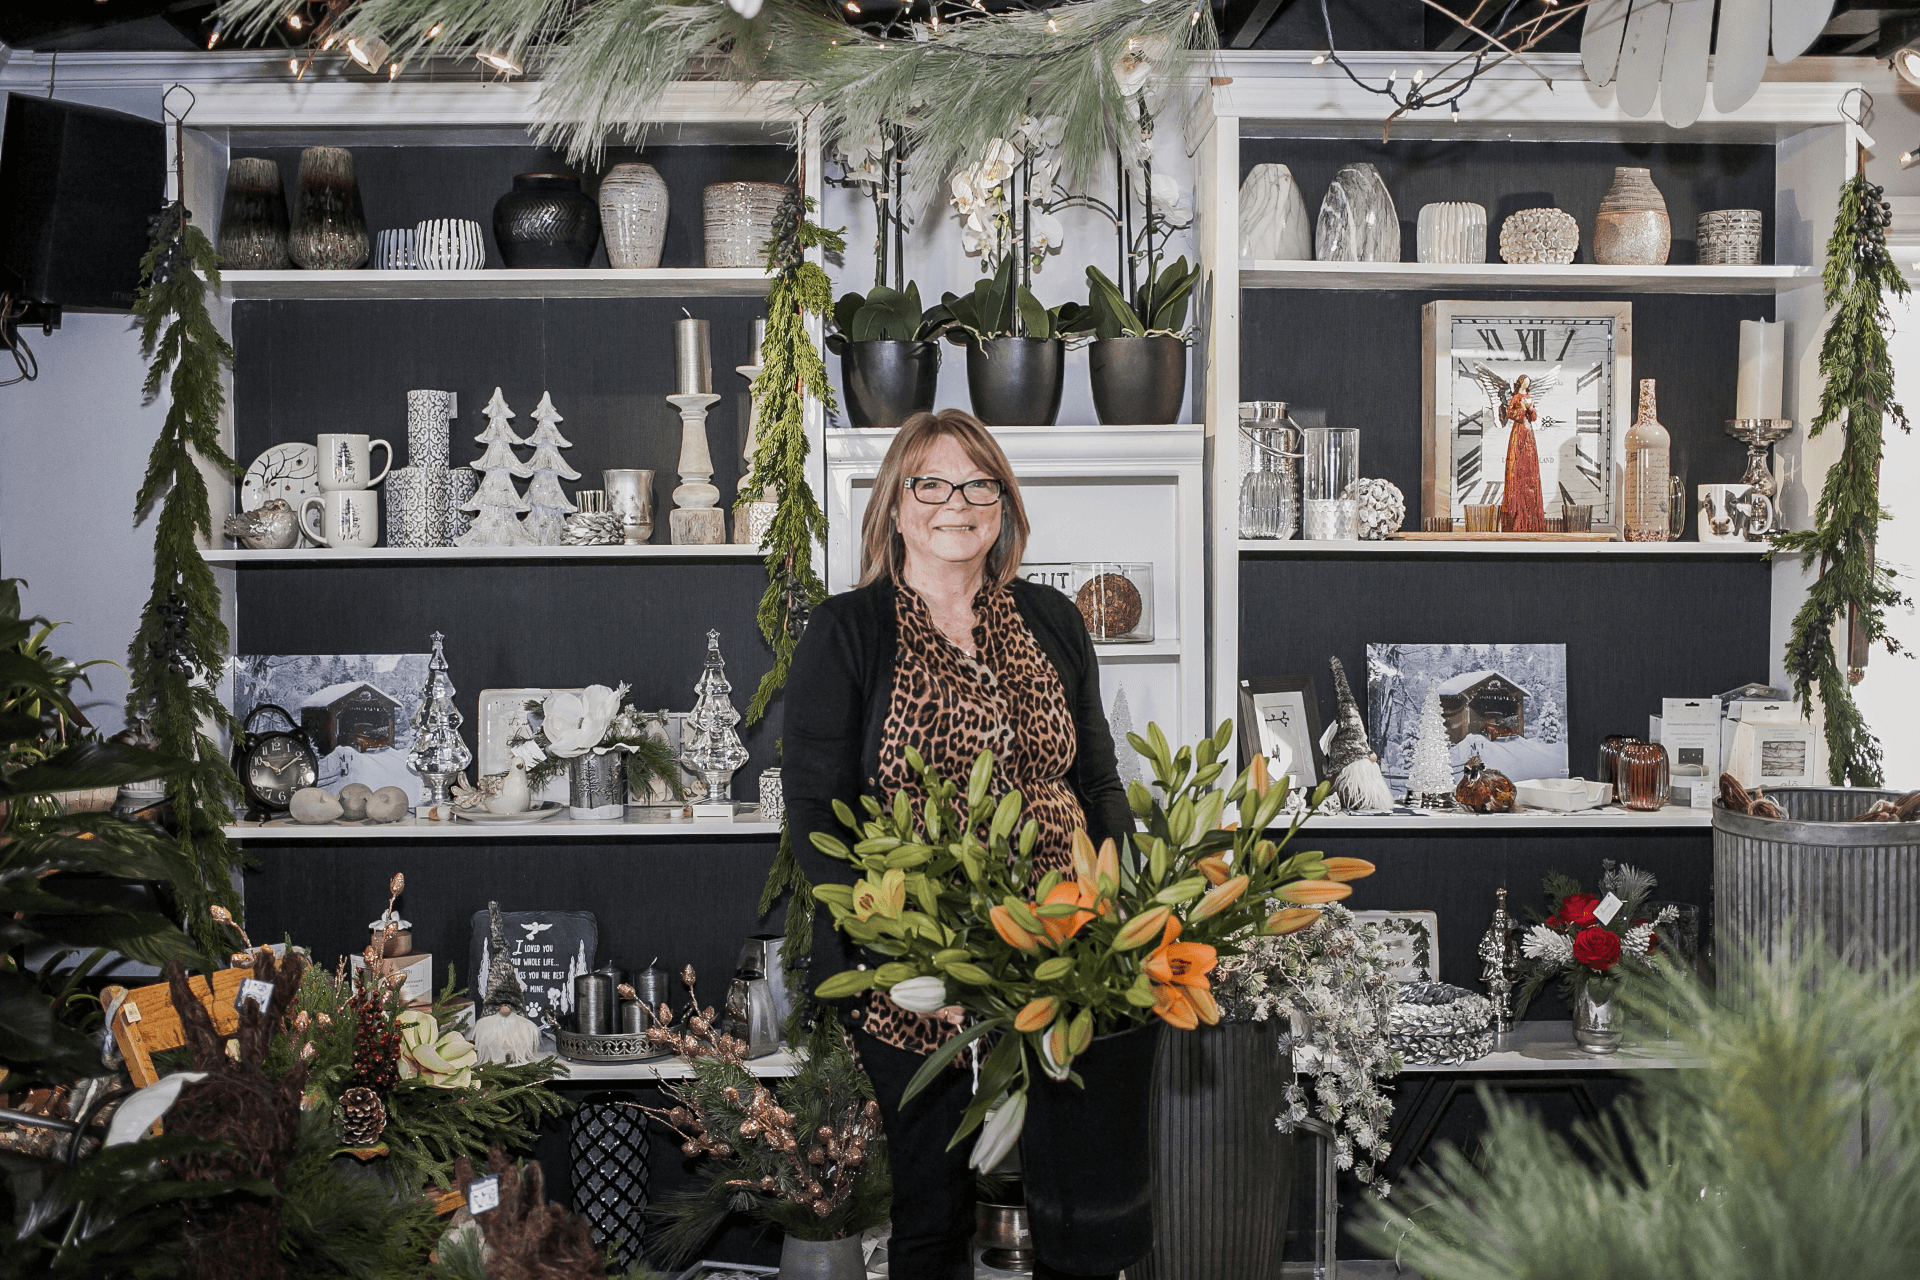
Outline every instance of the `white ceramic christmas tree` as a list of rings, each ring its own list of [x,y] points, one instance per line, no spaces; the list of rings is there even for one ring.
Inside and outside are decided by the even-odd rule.
[[[1442,714],[1437,688],[1430,685],[1423,706],[1409,775],[1409,803],[1423,807],[1434,808],[1451,808],[1454,788],[1453,768],[1449,752],[1450,742]]]
[[[1538,726],[1538,735],[1543,742],[1553,744],[1561,743],[1565,737],[1561,711],[1553,699],[1548,696],[1540,714]]]
[[[512,480],[530,476],[533,470],[518,459],[514,446],[528,443],[515,434],[507,422],[515,416],[507,404],[498,386],[484,411],[489,426],[475,439],[486,446],[486,451],[470,465],[484,477],[473,497],[460,509],[475,513],[470,530],[454,540],[456,546],[486,548],[525,545],[530,541],[517,516],[529,509]]]
[[[551,403],[550,393],[545,393],[532,415],[538,426],[524,442],[537,450],[528,465],[533,479],[525,496],[530,511],[521,523],[528,540],[541,546],[558,546],[563,544],[565,518],[578,509],[560,487],[560,479],[579,480],[580,474],[565,463],[557,450],[573,446],[558,432],[556,424],[564,420]]]

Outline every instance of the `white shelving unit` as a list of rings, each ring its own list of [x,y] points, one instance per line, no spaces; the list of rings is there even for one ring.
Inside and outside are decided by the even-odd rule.
[[[695,1074],[692,1064],[676,1057],[668,1057],[652,1061],[615,1064],[588,1063],[559,1059],[565,1066],[565,1084],[641,1082],[690,1078]],[[802,1060],[786,1048],[761,1057],[748,1059],[744,1065],[751,1074],[760,1079],[784,1078],[797,1073]],[[542,1042],[542,1053],[558,1054],[551,1040]]]
[[[1821,284],[1821,269],[1809,266],[1708,266],[1686,265],[1649,268],[1584,264],[1555,265],[1388,263],[1241,260],[1239,267],[1241,288],[1356,290],[1417,290],[1443,288],[1686,294],[1771,295]]]
[[[1155,721],[1175,740],[1193,741],[1210,728],[1204,716],[1206,657],[1205,651],[1203,430],[1197,425],[1062,425],[993,428],[1025,490],[1037,494],[1027,504],[1033,527],[1023,562],[1030,565],[1096,561],[1147,562],[1153,565],[1154,642],[1147,644],[1099,644],[1104,703],[1110,708],[1119,688],[1125,687],[1136,731]],[[831,590],[842,590],[857,580],[860,527],[878,468],[896,433],[892,430],[847,428],[825,432],[828,519],[827,580]]]
[[[268,823],[237,822],[222,828],[227,838],[242,841],[292,841],[310,843],[360,842],[390,840],[566,840],[593,837],[618,837],[628,840],[676,840],[691,836],[778,835],[781,825],[759,821],[758,809],[750,809],[731,821],[684,818],[663,820],[633,816],[618,820],[577,820],[565,815],[531,823],[476,823],[457,820],[442,822],[421,820],[410,816],[394,823],[371,825],[305,825],[283,819]]]
[[[301,564],[432,563],[501,561],[578,562],[641,560],[690,560],[753,563],[764,558],[756,548],[742,545],[680,546],[665,544],[576,547],[432,548],[353,548],[299,547],[273,550],[225,549],[203,549],[201,554],[209,563],[235,566]]]
[[[432,271],[426,270],[236,270],[223,273],[221,295],[229,300],[347,300],[692,297],[756,297],[764,295],[768,286],[767,273],[757,268],[659,268],[655,269],[596,269]]]
[[[1682,558],[1703,556],[1728,559],[1761,559],[1769,549],[1766,544],[1697,542],[1684,540],[1664,543],[1419,540],[1347,541],[1240,539],[1237,546],[1242,557],[1313,558],[1340,556],[1399,558],[1414,556],[1450,557],[1462,555],[1528,555],[1562,557],[1645,558]]]

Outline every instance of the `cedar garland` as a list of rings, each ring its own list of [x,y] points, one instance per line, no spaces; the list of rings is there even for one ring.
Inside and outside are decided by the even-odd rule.
[[[231,766],[207,728],[239,729],[235,719],[217,698],[214,686],[230,644],[221,616],[219,588],[195,538],[213,536],[207,482],[199,463],[227,477],[240,470],[219,443],[224,396],[219,376],[234,354],[207,312],[205,289],[220,282],[218,255],[178,199],[153,218],[153,241],[142,263],[143,281],[132,312],[141,320],[142,352],[151,362],[142,393],[150,404],[166,389],[169,406],[136,500],[136,519],[146,519],[158,502],[152,589],[129,653],[127,719],[149,721],[161,752],[192,763],[169,781],[176,836],[197,880],[180,888],[191,899],[181,904],[189,929],[204,947],[225,947],[208,908],[219,903],[240,919],[243,908],[231,884],[241,859],[221,830],[232,818],[228,799],[239,787]]]
[[[1824,381],[1819,414],[1807,431],[1811,438],[1833,423],[1842,423],[1846,438],[1840,458],[1828,471],[1816,509],[1813,529],[1776,534],[1773,550],[1799,554],[1803,569],[1819,565],[1819,575],[1794,619],[1785,657],[1802,710],[1811,717],[1816,687],[1824,709],[1830,780],[1834,785],[1877,786],[1882,784],[1881,750],[1852,696],[1860,672],[1843,673],[1832,636],[1836,624],[1850,619],[1865,644],[1883,643],[1891,654],[1904,652],[1885,626],[1885,610],[1907,603],[1890,569],[1874,559],[1877,524],[1887,517],[1877,495],[1885,416],[1909,431],[1906,413],[1893,398],[1893,376],[1886,343],[1887,295],[1904,296],[1909,288],[1888,255],[1884,236],[1891,217],[1881,189],[1859,173],[1843,184],[1824,274],[1825,303],[1832,316],[1820,352],[1819,368]]]

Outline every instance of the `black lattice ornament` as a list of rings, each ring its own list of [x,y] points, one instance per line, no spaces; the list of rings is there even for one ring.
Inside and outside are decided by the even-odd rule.
[[[644,1114],[622,1093],[589,1094],[573,1115],[569,1140],[569,1157],[573,1186],[572,1209],[588,1218],[596,1242],[612,1249],[620,1266],[627,1269],[643,1261],[644,1212],[648,1204],[650,1142]]]

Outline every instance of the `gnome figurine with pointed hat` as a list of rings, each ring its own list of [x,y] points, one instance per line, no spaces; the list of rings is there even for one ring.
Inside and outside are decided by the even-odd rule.
[[[524,992],[513,965],[498,903],[490,901],[488,907],[490,922],[489,950],[490,958],[485,995],[472,1038],[480,1061],[520,1065],[541,1057],[539,1027],[524,1015]]]
[[[1336,656],[1329,659],[1338,698],[1336,727],[1327,756],[1327,765],[1342,804],[1349,812],[1387,812],[1393,808],[1393,797],[1367,737],[1365,727],[1342,664]]]

